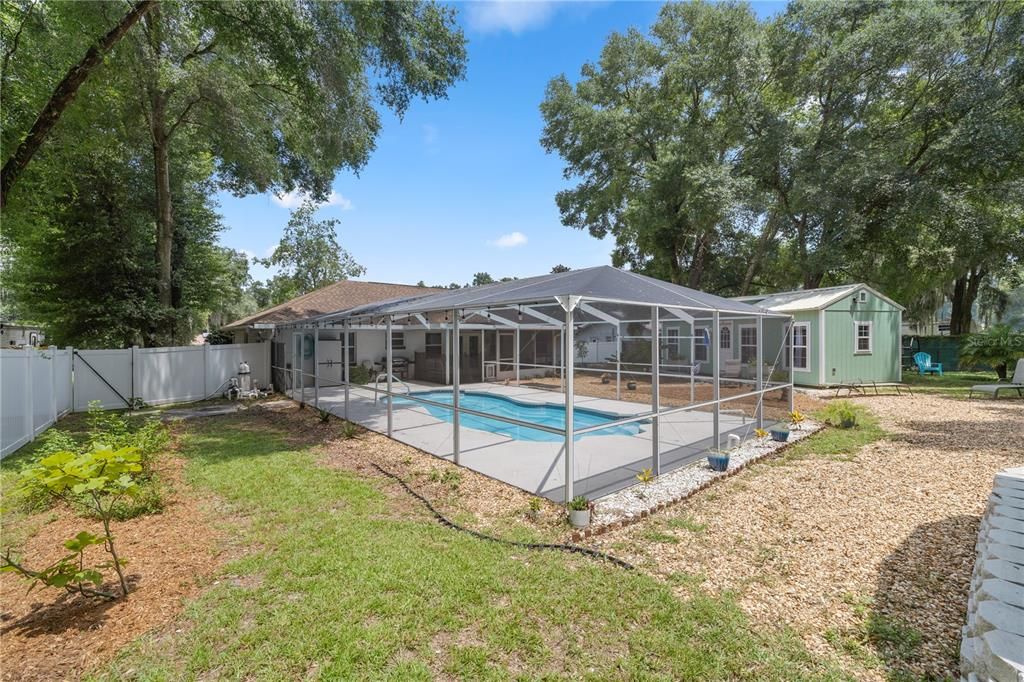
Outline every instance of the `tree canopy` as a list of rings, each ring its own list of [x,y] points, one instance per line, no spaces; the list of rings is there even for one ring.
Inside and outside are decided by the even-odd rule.
[[[44,324],[78,315],[71,307],[92,305],[67,292],[41,308],[28,292],[51,265],[39,242],[41,232],[80,248],[98,248],[111,230],[121,230],[133,243],[117,245],[132,251],[137,285],[131,287],[141,316],[130,323],[132,337],[150,344],[186,340],[203,327],[214,309],[240,305],[238,291],[216,304],[195,296],[220,226],[210,195],[221,189],[237,194],[300,189],[316,200],[326,196],[338,169],[360,170],[371,154],[381,125],[378,109],[387,108],[401,116],[414,98],[439,99],[465,72],[465,41],[452,8],[429,2],[319,2],[299,0],[247,3],[223,1],[173,0],[138,4],[146,10],[109,45],[103,39],[124,23],[125,5],[117,1],[40,3],[27,1],[4,3],[0,15],[4,47],[2,80],[4,89],[2,148],[5,167],[32,136],[35,121],[76,66],[100,44],[105,56],[76,85],[76,89],[3,200],[4,248],[11,265],[3,278],[19,309]],[[113,214],[91,212],[104,193],[95,183],[133,188],[114,193]],[[67,342],[104,335],[98,319],[88,332],[67,326]],[[112,275],[93,269],[97,290],[116,291]],[[224,271],[237,272],[239,255],[220,251]],[[82,253],[82,263],[103,261],[103,251]],[[119,167],[97,167],[92,158],[105,158]],[[224,282],[241,283],[245,278],[227,276]],[[82,177],[82,168],[94,169],[95,176]]]
[[[575,84],[563,75],[550,81],[541,109],[545,122],[541,144],[565,160],[564,176],[575,184],[555,197],[565,225],[616,239],[613,262],[673,281],[726,294],[862,280],[880,286],[912,306],[941,290],[953,296],[955,322],[966,331],[974,301],[986,285],[1018,276],[1024,254],[1024,68],[1020,59],[1024,14],[1022,2],[958,3],[922,2],[791,2],[781,15],[760,21],[745,2],[686,2],[665,5],[648,35],[635,30],[610,35],[597,62],[585,64]]]

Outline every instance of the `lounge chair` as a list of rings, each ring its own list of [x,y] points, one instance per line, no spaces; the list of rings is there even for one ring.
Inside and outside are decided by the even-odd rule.
[[[969,391],[969,399],[973,397],[973,392],[988,393],[992,395],[993,399],[998,398],[999,391],[1004,390],[1016,390],[1019,397],[1024,397],[1024,357],[1017,361],[1014,373],[1009,383],[1001,383],[978,385],[973,385]]]
[[[932,363],[930,354],[923,352],[919,352],[912,356],[920,375],[932,373],[936,373],[941,377],[943,374],[942,363]]]

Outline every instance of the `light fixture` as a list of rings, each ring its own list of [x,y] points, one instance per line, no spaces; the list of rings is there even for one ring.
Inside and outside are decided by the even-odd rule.
[[[518,306],[518,322],[522,323],[523,319],[522,310],[522,305]]]

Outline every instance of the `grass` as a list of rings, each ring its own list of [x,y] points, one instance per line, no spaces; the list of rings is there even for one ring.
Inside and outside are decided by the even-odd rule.
[[[711,596],[700,589],[698,578],[680,576],[672,583],[687,585],[688,599],[675,598],[670,584],[575,555],[529,551],[484,541],[440,526],[399,493],[385,493],[380,480],[318,467],[314,449],[295,445],[286,432],[247,424],[244,417],[224,417],[185,424],[182,445],[189,483],[220,498],[243,524],[229,530],[249,552],[225,567],[225,575],[187,608],[179,623],[134,643],[95,678],[155,680],[206,677],[233,679],[428,679],[440,675],[466,679],[838,679],[837,670],[811,656],[793,633],[783,629],[763,631],[752,626],[731,596]]]
[[[979,384],[988,384],[997,383],[998,378],[994,371],[964,371],[946,372],[941,376],[933,374],[919,375],[916,370],[905,370],[903,374],[903,382],[911,386],[914,392],[946,394],[961,397],[967,397],[971,386]],[[1015,396],[1012,392],[1001,392],[1001,398]]]
[[[852,461],[861,448],[884,437],[886,432],[879,426],[877,418],[863,406],[853,405],[857,415],[857,426],[847,429],[829,427],[790,446],[778,457],[767,461],[768,466],[780,466],[796,460],[817,456],[840,461]],[[815,413],[815,418],[822,419],[822,415]]]

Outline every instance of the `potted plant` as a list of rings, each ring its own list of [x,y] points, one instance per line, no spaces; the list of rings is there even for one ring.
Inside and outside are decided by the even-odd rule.
[[[787,428],[781,427],[777,427],[770,430],[771,439],[777,442],[785,442],[789,439],[790,432]]]
[[[590,525],[591,515],[591,503],[583,496],[576,496],[568,504],[570,525],[575,528],[584,528]]]
[[[728,468],[730,457],[730,450],[713,449],[708,451],[707,460],[711,469],[717,472],[725,472]]]
[[[527,514],[529,519],[535,522],[539,520],[541,509],[541,500],[537,497],[531,497],[529,501],[529,506]]]
[[[637,383],[634,381],[628,381],[627,384],[627,390],[631,390],[632,391],[637,389]]]

